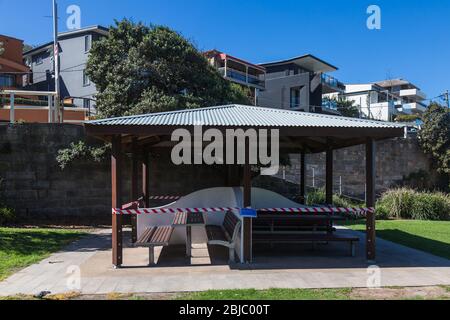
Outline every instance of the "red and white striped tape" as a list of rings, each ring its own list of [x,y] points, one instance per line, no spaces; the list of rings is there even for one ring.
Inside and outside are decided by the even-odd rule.
[[[149,196],[150,200],[177,200],[181,198],[181,196]]]
[[[182,213],[217,213],[231,211],[240,211],[241,208],[231,207],[219,207],[215,208],[169,208],[147,209],[130,209],[126,210],[116,209],[111,210],[113,214],[130,215],[153,214]],[[375,208],[343,208],[321,207],[311,207],[307,208],[272,208],[258,209],[258,211],[265,212],[292,213],[312,213],[316,214],[323,213],[334,214],[339,213],[354,214],[362,216],[366,214],[375,212]]]
[[[178,213],[215,213],[231,211],[239,211],[241,208],[223,207],[219,207],[215,208],[165,208],[149,209],[127,210],[113,209],[113,214],[120,214],[124,215],[135,214],[155,214]]]
[[[375,208],[345,208],[325,207],[310,207],[306,208],[271,208],[259,209],[259,211],[266,212],[271,212],[294,213],[359,213],[363,212],[364,213],[371,212],[371,213],[375,212]]]

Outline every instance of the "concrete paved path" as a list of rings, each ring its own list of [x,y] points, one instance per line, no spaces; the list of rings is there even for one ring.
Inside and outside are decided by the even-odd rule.
[[[237,289],[252,288],[257,289],[280,288],[321,288],[366,287],[368,283],[376,284],[378,278],[381,286],[421,286],[450,285],[450,261],[432,255],[379,239],[377,244],[378,248],[378,270],[367,271],[368,265],[364,257],[364,234],[357,233],[362,240],[357,248],[357,258],[348,257],[349,248],[344,244],[333,244],[320,246],[313,252],[308,246],[279,248],[255,247],[255,263],[250,266],[235,266],[230,268],[227,264],[227,248],[208,248],[201,242],[205,235],[198,229],[193,231],[197,238],[197,242],[194,246],[192,262],[184,258],[184,246],[175,246],[157,251],[158,267],[148,268],[148,251],[144,248],[125,248],[124,253],[124,265],[122,269],[114,270],[111,265],[110,230],[105,230],[82,239],[38,264],[33,265],[19,272],[0,284],[0,295],[34,294],[44,291],[49,291],[53,294],[78,291],[84,294],[136,293],[200,291],[211,289]],[[339,232],[351,232],[346,229]]]

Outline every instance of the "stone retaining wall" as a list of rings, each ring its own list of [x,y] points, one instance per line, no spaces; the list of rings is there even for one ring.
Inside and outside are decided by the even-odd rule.
[[[1,123],[0,128],[0,178],[4,179],[1,192],[8,205],[14,207],[19,215],[31,220],[48,219],[79,220],[85,222],[92,218],[109,221],[111,197],[110,161],[107,159],[101,163],[79,159],[63,171],[59,167],[56,160],[58,150],[67,147],[70,143],[85,139],[84,127],[75,125],[26,124],[13,126]],[[222,166],[174,166],[171,162],[168,154],[154,155],[150,181],[151,195],[185,195],[202,188],[222,186],[226,184],[226,167]],[[414,139],[397,139],[378,143],[377,180],[378,192],[396,184],[410,174],[420,169],[431,172],[428,158],[423,155]],[[339,177],[342,177],[344,193],[353,196],[364,197],[364,148],[361,146],[337,151],[335,155],[335,190],[339,191]],[[292,198],[297,189],[296,184],[299,180],[299,155],[291,155],[291,166],[286,168],[284,173],[272,178],[257,178],[254,183],[259,186],[274,190]],[[324,155],[308,155],[307,159],[308,163],[308,185],[312,186],[312,170],[314,167],[316,186],[323,185],[325,163]],[[125,202],[129,202],[130,187],[130,160],[126,159],[124,173],[127,178],[124,185]]]

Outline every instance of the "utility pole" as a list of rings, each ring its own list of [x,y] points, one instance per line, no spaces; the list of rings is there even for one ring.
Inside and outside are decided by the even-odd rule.
[[[450,103],[449,90],[448,90],[442,95],[444,96],[444,100],[445,100],[447,104],[447,108],[449,108],[450,110]]]
[[[58,33],[58,11],[57,4],[56,0],[53,0],[53,16],[54,48],[53,52],[54,56],[54,66],[55,86],[55,90],[56,94],[54,98],[54,109],[55,113],[53,116],[53,121],[63,122],[62,115],[60,108],[60,84],[59,77],[60,79],[59,62],[59,56]]]

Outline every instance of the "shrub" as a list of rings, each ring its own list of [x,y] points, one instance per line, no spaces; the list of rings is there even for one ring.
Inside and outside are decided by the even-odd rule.
[[[10,208],[2,207],[0,207],[0,226],[2,226],[15,222],[16,218],[16,215],[14,210]]]
[[[308,206],[325,204],[326,202],[326,193],[324,189],[320,189],[310,192],[309,191],[307,195],[307,199],[306,203]],[[349,200],[338,195],[333,195],[333,205],[337,207],[341,207],[345,208],[350,207],[356,207],[361,206],[361,203],[357,203]]]
[[[410,189],[403,188],[399,189],[395,189],[385,192],[377,202],[376,207],[378,218],[399,219],[434,220],[448,220],[450,216],[450,196],[442,193],[420,192]]]
[[[421,117],[418,115],[398,115],[395,119],[396,122],[415,122],[417,120],[421,120]]]

